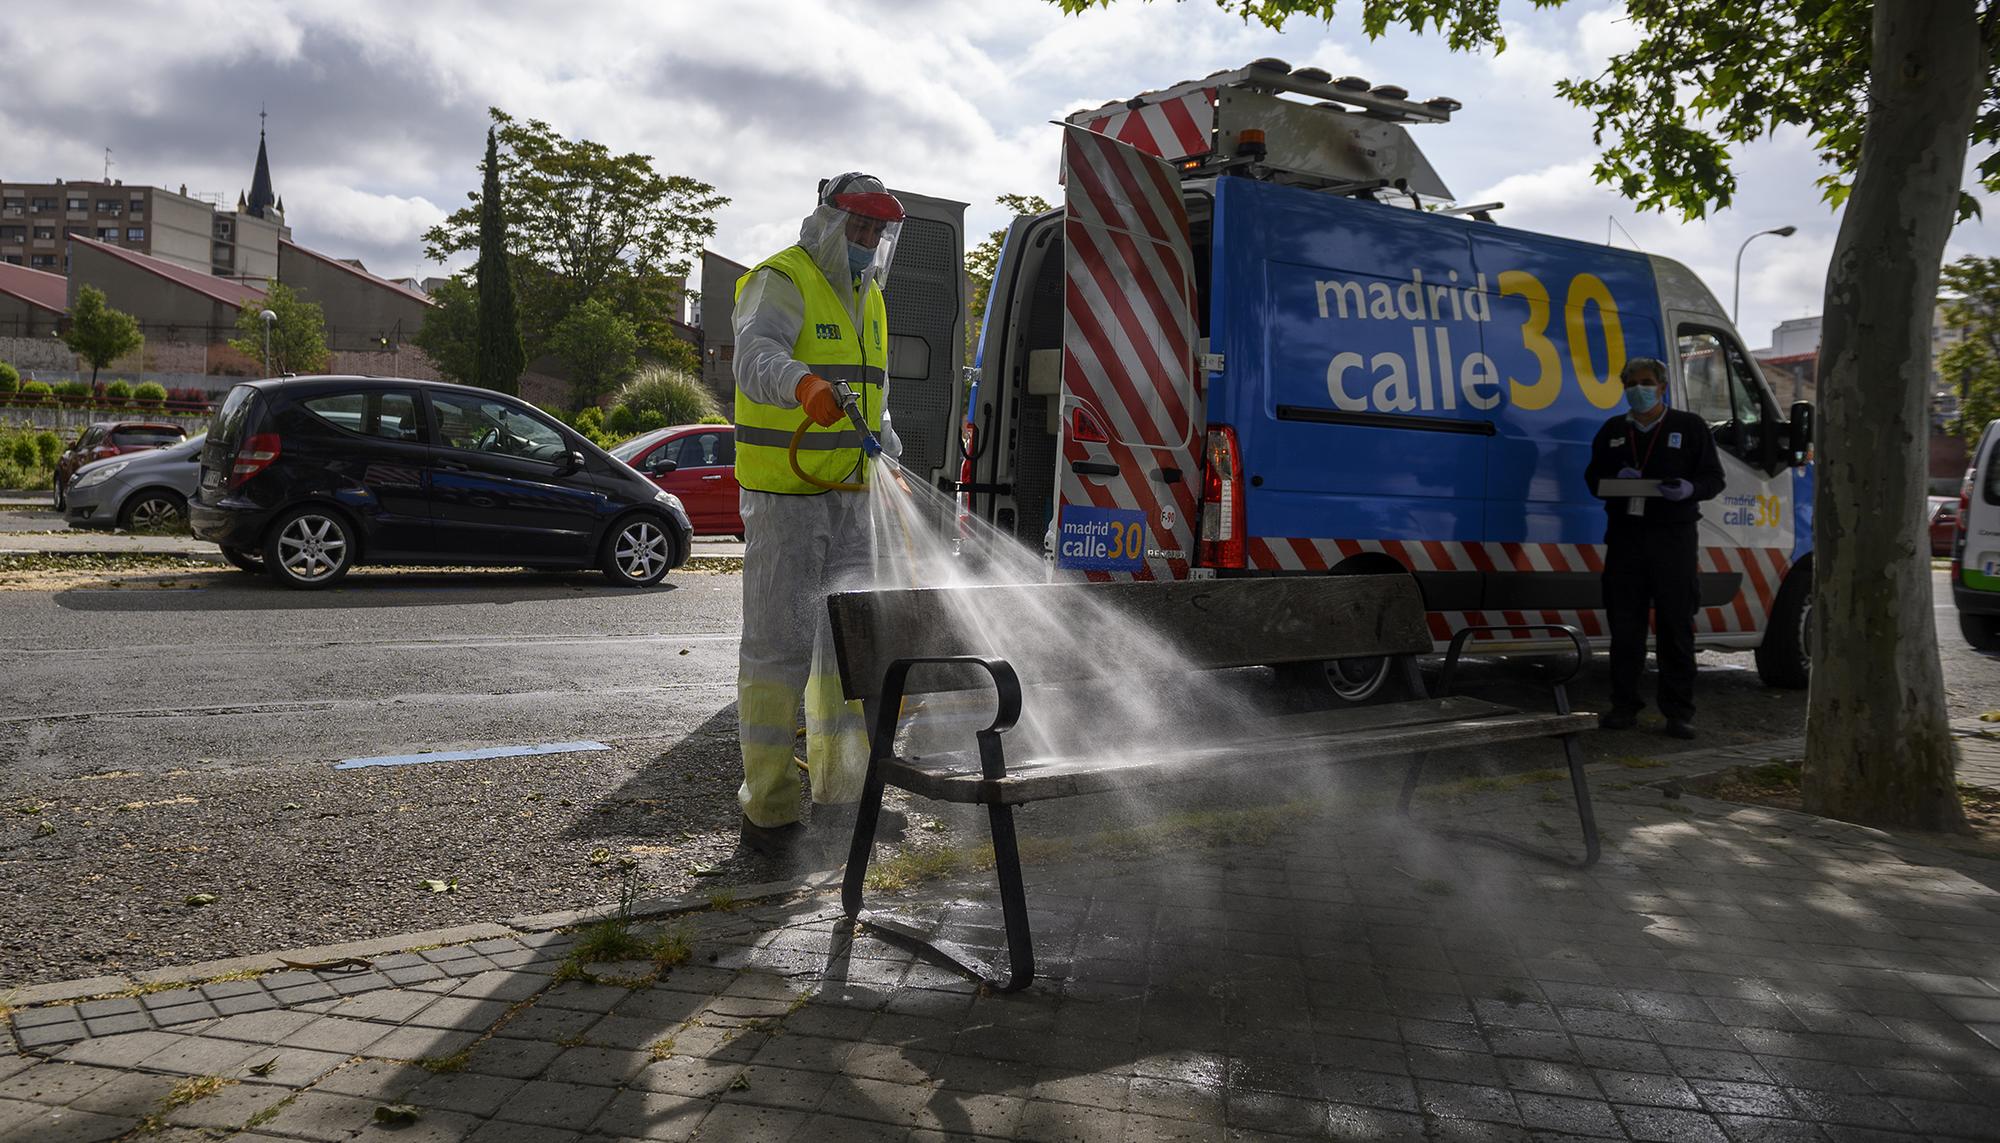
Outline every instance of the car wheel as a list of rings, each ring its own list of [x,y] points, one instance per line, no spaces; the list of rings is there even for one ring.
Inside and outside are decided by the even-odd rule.
[[[675,541],[658,518],[641,515],[622,521],[607,540],[602,566],[607,577],[620,586],[651,586],[663,579],[672,564]]]
[[[322,589],[343,577],[352,565],[356,547],[351,528],[345,519],[329,511],[308,506],[282,515],[270,531],[265,547],[264,563],[269,574],[283,586],[305,589]]]
[[[187,519],[186,499],[172,490],[155,488],[143,490],[127,499],[119,514],[118,523],[121,528],[130,531],[176,528],[184,527]]]
[[[255,574],[264,573],[265,565],[261,555],[243,549],[228,547],[221,547],[221,553],[227,561],[238,569]]]
[[[61,481],[55,481],[53,488],[53,506],[56,512],[63,512],[66,507],[66,499],[63,485]]]
[[[1963,611],[1959,613],[1959,623],[1962,635],[1970,646],[1979,651],[2000,651],[2000,616],[1968,614]]]

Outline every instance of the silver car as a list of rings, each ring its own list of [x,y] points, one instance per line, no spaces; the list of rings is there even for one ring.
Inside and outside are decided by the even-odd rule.
[[[78,469],[68,485],[64,509],[65,518],[71,527],[114,527],[137,530],[185,526],[188,500],[197,488],[203,434],[165,448],[127,454],[93,462]]]

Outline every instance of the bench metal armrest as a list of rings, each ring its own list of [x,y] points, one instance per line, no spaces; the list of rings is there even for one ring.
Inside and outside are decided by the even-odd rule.
[[[1524,623],[1518,624],[1472,626],[1459,629],[1454,635],[1448,648],[1445,664],[1439,682],[1438,694],[1442,696],[1450,694],[1450,684],[1456,664],[1471,637],[1482,632],[1537,630],[1558,632],[1568,637],[1575,646],[1576,660],[1567,673],[1554,677],[1549,682],[1560,691],[1563,684],[1580,674],[1590,658],[1590,648],[1582,632],[1576,626],[1561,624]]]
[[[965,655],[903,658],[891,662],[885,671],[875,729],[871,742],[871,762],[889,757],[893,753],[896,728],[910,668],[922,664],[972,664],[983,668],[993,681],[997,700],[996,716],[992,724],[976,734],[984,778],[991,780],[1005,777],[1004,756],[1001,749],[1000,734],[1010,729],[1018,722],[1022,705],[1022,692],[1017,673],[1009,662],[1002,658]]]

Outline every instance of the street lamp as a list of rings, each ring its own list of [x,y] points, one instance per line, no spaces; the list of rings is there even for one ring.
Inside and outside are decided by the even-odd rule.
[[[1731,318],[1733,326],[1737,322],[1740,305],[1740,283],[1741,263],[1744,251],[1754,238],[1767,234],[1788,237],[1796,232],[1796,226],[1786,225],[1777,228],[1761,231],[1748,237],[1739,248],[1735,263],[1735,278],[1733,292]]]
[[[267,377],[271,376],[271,362],[270,343],[272,326],[277,316],[273,310],[263,309],[259,315],[264,327],[263,347],[264,365],[264,372]]]

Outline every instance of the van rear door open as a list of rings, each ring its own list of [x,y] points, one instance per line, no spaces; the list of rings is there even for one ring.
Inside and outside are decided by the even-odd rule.
[[[1203,377],[1195,368],[1194,271],[1180,184],[1171,165],[1109,137],[1073,127],[1065,129],[1063,329],[1055,555],[1057,567],[1098,579],[1184,579],[1193,560],[1200,478],[1196,453],[1205,427]]]

